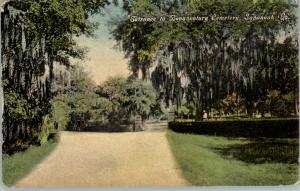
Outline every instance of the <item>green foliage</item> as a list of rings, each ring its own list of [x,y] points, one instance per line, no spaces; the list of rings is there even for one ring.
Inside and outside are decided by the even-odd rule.
[[[246,119],[244,120],[228,120],[212,121],[190,122],[169,122],[169,128],[176,132],[185,133],[220,136],[231,137],[261,138],[265,137],[272,138],[299,138],[299,119],[279,119],[257,120],[252,120]]]
[[[98,99],[97,97],[92,107],[93,108],[92,119],[95,120],[99,120],[103,122],[107,120],[108,115],[112,112],[113,112],[113,103],[108,99],[103,97],[99,97]]]
[[[52,100],[52,104],[51,113],[48,115],[44,116],[42,125],[38,140],[39,144],[43,145],[44,144],[51,139],[56,139],[59,135],[60,131],[65,130],[70,120],[70,114],[69,116],[70,108],[67,103],[63,100],[63,95],[59,95],[61,96],[56,97]]]
[[[52,53],[54,57],[60,61],[64,61],[68,62],[69,56],[74,57],[83,57],[82,51],[76,44],[73,38],[74,36],[87,35],[91,36],[96,26],[96,24],[89,21],[88,19],[90,15],[99,12],[101,8],[110,3],[106,0],[86,1],[78,0],[27,0],[22,7],[26,9],[25,22],[31,34],[35,36],[38,40],[42,37],[46,38],[45,40],[48,51]]]
[[[155,119],[159,119],[163,117],[164,118],[167,114],[168,113],[167,108],[165,102],[158,97],[156,101],[151,108],[151,112],[150,113],[151,117],[154,117]]]
[[[38,140],[39,144],[43,145],[44,144],[48,141],[48,136],[49,138],[50,133],[56,131],[56,129],[53,121],[50,117],[49,115],[48,115],[44,117],[43,122],[42,128],[40,134],[39,132],[39,136]]]
[[[269,102],[273,102],[280,94],[280,91],[278,90],[268,90],[268,95],[267,96],[269,100]]]
[[[289,116],[291,115],[291,111],[293,111],[293,106],[296,100],[297,100],[297,96],[295,92],[293,91],[289,92],[288,94],[284,94],[284,95],[278,90],[270,90],[269,92],[268,90],[267,98],[266,102],[270,111],[271,114],[277,116]]]
[[[221,102],[221,107],[227,115],[228,114],[240,113],[244,110],[246,109],[242,107],[245,105],[245,99],[244,99],[239,96],[238,96],[234,93],[231,95],[227,95]]]
[[[96,108],[94,108],[97,102],[97,96],[95,93],[95,85],[93,81],[89,78],[87,73],[83,69],[80,65],[75,65],[71,71],[71,82],[64,94],[59,95],[54,102],[54,117],[56,117],[56,121],[60,121],[64,124],[63,128],[70,129],[74,129],[77,124],[75,123],[76,119],[76,116],[84,116],[84,120],[89,120],[93,117],[92,114],[96,112]]]
[[[271,111],[273,115],[274,113],[274,115],[283,117],[290,116],[289,110],[290,111],[292,110],[290,109],[286,100],[280,97],[279,97],[272,103],[271,104]]]
[[[127,109],[130,113],[131,112],[138,114],[149,115],[151,110],[156,100],[156,93],[154,89],[151,84],[141,81],[132,81],[134,82],[129,82],[125,87],[127,94],[127,99],[125,105],[128,106]]]
[[[9,117],[9,120],[14,121],[20,121],[25,120],[28,118],[29,112],[29,105],[26,99],[22,98],[19,94],[12,91],[8,91],[10,92],[5,92],[4,97],[4,107],[6,108],[5,112],[6,111],[5,115],[8,120]]]
[[[110,100],[114,105],[119,105],[123,103],[127,100],[126,93],[127,93],[125,88],[127,81],[127,79],[126,78],[118,77],[111,77],[103,83],[104,84],[99,87],[99,93]]]
[[[118,77],[110,78],[97,88],[96,92],[101,99],[101,101],[105,102],[104,108],[107,108],[105,112],[108,116],[109,121],[114,122],[121,122],[122,120],[129,121],[132,116],[138,114],[142,115],[145,117],[149,115],[156,101],[156,92],[151,85],[147,83],[142,81],[128,80],[124,78]]]
[[[54,78],[53,68],[54,64],[61,64],[67,66],[71,65],[70,58],[76,58],[83,59],[85,54],[85,49],[78,46],[75,40],[76,36],[84,35],[91,36],[97,24],[89,21],[89,17],[95,13],[99,13],[103,6],[110,4],[108,0],[95,0],[91,1],[75,0],[14,0],[6,3],[2,17],[3,25],[1,32],[2,40],[2,53],[1,57],[9,59],[3,59],[3,76],[6,105],[4,110],[4,126],[3,130],[4,138],[3,151],[11,153],[18,151],[16,145],[28,145],[38,143],[44,143],[51,134],[49,129],[57,128],[63,129],[68,120],[66,116],[67,106],[59,103],[52,104],[53,110],[58,109],[57,113],[51,113],[51,101],[54,95],[52,85]],[[82,110],[88,110],[83,106],[87,103],[78,102],[77,108],[83,107]]]
[[[69,118],[69,112],[70,108],[66,102],[65,103],[64,98],[59,97],[55,97],[52,103],[52,117],[54,121],[55,121],[57,125],[57,129],[60,130],[65,130],[66,127],[70,119]]]
[[[177,111],[178,115],[180,115],[180,116],[185,118],[187,117],[191,118],[189,117],[194,117],[195,113],[195,105],[191,103],[183,103],[185,104],[181,104],[183,105],[179,107]]]
[[[188,115],[189,114],[189,110],[186,106],[182,106],[177,110],[179,111],[177,111],[179,115]]]
[[[53,108],[52,119],[59,124],[67,124],[69,130],[79,130],[87,127],[88,122],[98,122],[107,123],[108,121],[115,124],[129,122],[132,115],[140,114],[146,117],[150,112],[156,100],[156,93],[151,84],[141,81],[131,81],[121,77],[110,78],[101,85],[97,87],[94,82],[89,78],[87,73],[80,66],[76,66],[71,73],[71,84],[66,93],[55,98],[53,102]]]
[[[121,46],[125,54],[130,60],[130,67],[133,73],[133,77],[137,77],[140,70],[144,79],[151,66],[156,66],[151,78],[155,88],[162,93],[168,107],[170,102],[180,108],[185,101],[193,102],[196,108],[196,119],[202,119],[204,111],[209,111],[213,109],[224,109],[227,113],[242,112],[252,115],[258,108],[254,108],[257,103],[265,103],[268,90],[279,89],[285,94],[297,88],[298,78],[297,55],[296,18],[295,9],[287,1],[281,0],[276,1],[262,0],[253,1],[243,0],[229,0],[225,1],[215,0],[183,1],[139,0],[130,2],[130,6],[123,7],[130,16],[153,16],[157,17],[169,15],[237,16],[241,18],[247,15],[265,15],[273,14],[276,19],[268,20],[246,21],[242,19],[226,22],[215,20],[207,22],[158,22],[132,23],[127,18],[118,23],[112,34]],[[234,94],[238,94],[239,99],[225,103],[226,99]],[[277,18],[283,14],[287,16],[287,20]],[[267,107],[260,107],[259,110],[264,113]],[[285,37],[283,43],[278,39]],[[223,100],[223,108],[219,106]],[[282,36],[282,32],[287,33]]]
[[[163,1],[135,0],[137,1],[132,1],[132,6],[125,8],[129,15],[142,16],[164,16],[168,14],[177,14],[188,13],[192,15],[224,15],[241,16],[246,14],[244,13],[255,14],[262,14],[271,13],[275,15],[280,15],[284,13],[290,16],[290,20],[286,22],[278,20],[270,21],[246,22],[242,21],[232,22],[226,22],[214,21],[207,23],[192,23],[192,24],[183,22],[179,23],[175,23],[169,22],[165,23],[133,24],[126,20],[120,23],[114,31],[113,33],[116,39],[122,43],[127,56],[132,51],[135,55],[132,57],[137,58],[142,62],[145,58],[150,59],[154,57],[162,46],[174,42],[179,42],[183,40],[188,41],[193,39],[197,39],[206,34],[211,36],[216,35],[220,35],[225,29],[229,30],[228,33],[237,34],[246,34],[251,31],[262,31],[268,28],[279,30],[286,26],[294,26],[296,21],[296,16],[294,15],[292,7],[283,1],[272,1],[260,0],[256,1],[240,0],[230,0],[222,1],[216,0],[186,1],[181,2],[179,7],[175,5],[178,1],[169,1],[169,5],[165,6]],[[133,40],[128,43],[128,37]]]

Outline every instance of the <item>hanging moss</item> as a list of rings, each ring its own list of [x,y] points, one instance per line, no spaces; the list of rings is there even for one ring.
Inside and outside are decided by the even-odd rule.
[[[75,2],[63,0],[14,0],[5,4],[3,13],[1,13],[2,59],[3,71],[2,78],[5,82],[4,91],[5,96],[3,133],[4,137],[3,151],[9,153],[19,151],[18,147],[23,149],[32,144],[43,142],[44,138],[41,139],[40,133],[48,132],[43,129],[46,125],[45,118],[51,111],[51,100],[54,94],[52,86],[54,78],[53,64],[61,64],[70,65],[69,58],[83,58],[84,52],[75,42],[73,37],[84,34],[91,35],[95,25],[87,20],[91,14],[99,12],[101,8],[110,2],[103,0],[97,0],[92,2],[78,1]]]

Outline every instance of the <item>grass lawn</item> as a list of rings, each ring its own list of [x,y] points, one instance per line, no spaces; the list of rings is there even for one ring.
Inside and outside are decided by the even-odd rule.
[[[51,140],[40,146],[33,146],[24,152],[17,153],[13,155],[10,156],[6,154],[5,153],[2,157],[3,164],[2,162],[3,172],[3,181],[6,186],[11,186],[13,185],[19,180],[29,173],[32,169],[34,167],[43,159],[54,149],[57,144],[57,142],[53,140]]]
[[[258,185],[290,185],[298,182],[299,172],[298,166],[299,146],[298,139],[263,139],[257,140],[241,139],[232,139],[221,137],[175,133],[168,129],[167,137],[174,155],[178,163],[182,170],[184,178],[193,185],[202,186],[213,186]]]

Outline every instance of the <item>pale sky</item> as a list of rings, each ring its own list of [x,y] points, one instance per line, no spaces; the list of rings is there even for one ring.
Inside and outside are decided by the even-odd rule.
[[[99,27],[95,33],[96,34],[96,38],[81,37],[77,39],[78,44],[81,46],[87,47],[88,49],[87,59],[84,64],[84,67],[91,76],[94,81],[98,84],[104,81],[109,77],[114,76],[122,76],[126,77],[129,76],[128,61],[124,58],[124,54],[119,50],[113,48],[116,43],[111,37],[110,32],[110,27],[107,22],[110,18],[118,15],[122,15],[120,9],[111,6],[104,9],[104,15],[96,15],[91,19],[99,23]]]

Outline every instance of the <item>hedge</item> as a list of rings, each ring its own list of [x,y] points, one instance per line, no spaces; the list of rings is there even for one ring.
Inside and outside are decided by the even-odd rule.
[[[299,138],[299,119],[271,119],[267,120],[247,120],[213,121],[191,122],[169,122],[169,129],[170,129],[176,132],[184,133],[197,134],[210,135],[230,137],[236,137],[259,138],[265,137],[268,138]]]

